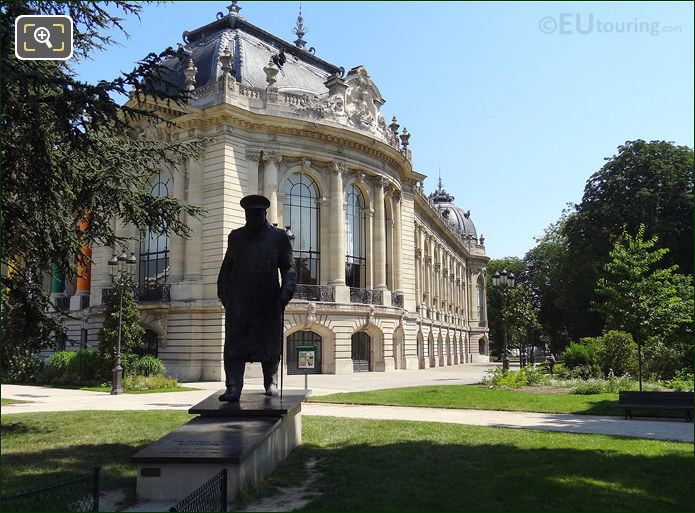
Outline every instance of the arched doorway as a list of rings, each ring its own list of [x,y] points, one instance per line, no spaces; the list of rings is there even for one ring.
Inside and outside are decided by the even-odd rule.
[[[353,361],[353,372],[366,372],[370,371],[371,357],[371,337],[365,332],[358,332],[353,334],[351,338],[352,346],[351,356]]]
[[[452,354],[451,340],[449,334],[447,334],[446,339],[446,361],[448,366],[449,366],[453,365]]]
[[[456,336],[456,333],[454,332],[452,339],[453,362],[454,366],[459,364],[459,357],[458,344]]]
[[[434,339],[431,330],[428,336],[428,348],[429,366],[431,367],[435,367],[436,365],[435,361],[434,346]]]
[[[418,366],[420,369],[424,369],[426,364],[425,365],[424,346],[424,339],[423,335],[420,330],[417,335],[417,348]]]
[[[149,355],[156,357],[158,356],[159,334],[155,331],[150,329],[146,329],[142,337],[142,347],[134,349],[134,353],[140,356]]]
[[[445,365],[444,352],[444,348],[443,339],[441,333],[438,335],[437,344],[437,348],[439,364],[440,367]]]
[[[322,339],[320,335],[311,331],[298,331],[291,334],[287,337],[287,352],[286,356],[287,374],[304,374],[305,372],[309,374],[318,374],[322,373]],[[298,369],[297,356],[297,346],[312,345],[316,346],[314,369]]]
[[[394,332],[393,339],[393,347],[394,369],[405,369],[404,341],[404,334],[403,330],[399,328]]]
[[[486,342],[484,337],[479,339],[479,354],[481,355],[485,355],[487,354],[486,347]]]

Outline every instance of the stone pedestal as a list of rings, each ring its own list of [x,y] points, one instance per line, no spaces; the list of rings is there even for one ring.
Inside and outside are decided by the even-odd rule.
[[[224,403],[217,400],[222,390],[189,409],[189,413],[200,415],[137,453],[131,458],[137,467],[137,496],[139,500],[176,503],[223,468],[228,472],[228,500],[233,500],[243,486],[272,471],[301,441],[301,402],[306,396],[305,391],[285,393],[282,400],[278,397],[267,397],[260,392],[242,394],[240,402],[235,404]]]

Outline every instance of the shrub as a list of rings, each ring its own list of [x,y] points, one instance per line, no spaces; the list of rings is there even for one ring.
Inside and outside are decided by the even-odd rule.
[[[83,349],[76,352],[69,364],[69,373],[68,377],[71,382],[77,384],[88,383],[96,381],[101,381],[102,376],[101,361],[100,354],[91,349]]]
[[[563,369],[559,374],[559,377],[566,379],[578,379],[587,380],[591,378],[597,378],[602,376],[602,371],[598,365],[594,364],[595,365],[580,365],[571,369],[567,368]]]
[[[58,351],[50,355],[45,364],[45,371],[42,377],[47,383],[60,384],[65,384],[69,383],[70,365],[78,352],[72,351]]]
[[[571,393],[575,394],[584,395],[588,395],[599,394],[604,392],[604,387],[602,383],[593,381],[587,381],[587,382],[576,385]]]
[[[532,366],[528,366],[516,371],[510,371],[496,368],[488,372],[488,376],[483,381],[484,383],[491,384],[495,386],[516,388],[524,386],[535,385],[539,384],[547,379],[541,369]]]
[[[605,392],[615,393],[619,393],[620,391],[631,390],[635,388],[635,384],[628,373],[620,377],[616,377],[612,371],[609,371],[604,389]]]
[[[3,383],[26,383],[34,381],[40,376],[43,370],[43,363],[33,354],[29,353],[19,352],[6,358],[2,366],[1,378]]]
[[[41,374],[39,381],[45,383],[60,384],[83,385],[106,380],[110,374],[110,369],[107,370],[104,360],[97,352],[91,349],[83,349],[78,351],[59,351],[54,353],[47,359],[44,370]]]
[[[588,366],[590,367],[598,363],[597,356],[597,339],[586,338],[579,342],[574,342],[569,344],[564,353],[564,364],[569,369],[573,369],[579,366]]]
[[[695,377],[691,370],[683,370],[675,373],[675,375],[672,379],[663,381],[660,383],[664,386],[675,391],[693,391],[695,387],[694,385]]]
[[[167,372],[166,366],[159,358],[149,355],[139,357],[135,357],[132,361],[128,374],[132,375],[149,376],[165,376]]]
[[[597,339],[597,359],[605,377],[612,370],[615,375],[620,376],[630,373],[635,375],[637,371],[637,347],[630,334],[620,331],[610,330]]]
[[[164,376],[146,376],[136,375],[134,376],[126,376],[123,380],[123,387],[128,390],[152,390],[164,388],[173,388],[178,386],[178,383],[175,379]]]

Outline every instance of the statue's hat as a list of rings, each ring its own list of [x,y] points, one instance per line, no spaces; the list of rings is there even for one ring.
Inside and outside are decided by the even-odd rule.
[[[270,205],[270,201],[265,197],[261,195],[247,195],[240,200],[240,206],[246,210],[255,209],[268,209]]]

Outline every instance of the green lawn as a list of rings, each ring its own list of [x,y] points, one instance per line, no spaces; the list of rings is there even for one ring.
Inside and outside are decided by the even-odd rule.
[[[126,411],[122,412],[92,411],[6,414],[0,416],[1,430],[0,442],[2,455],[2,494],[7,495],[62,481],[88,472],[91,467],[102,466],[101,489],[125,488],[132,499],[135,492],[135,468],[129,461],[132,455],[146,445],[164,435],[193,417],[184,411],[166,410],[162,411]]]
[[[31,401],[26,401],[13,399],[5,398],[0,398],[0,405],[8,405],[21,404],[30,402]]]
[[[312,511],[486,511],[690,511],[693,503],[693,444],[609,437],[435,423],[303,417],[304,446],[294,451],[275,473],[257,489],[267,492],[277,485],[299,484],[304,476],[303,464],[309,458],[319,458],[319,476],[313,488],[319,494],[305,509]],[[38,482],[49,484],[82,472],[94,465],[103,465],[102,489],[125,488],[133,498],[136,471],[128,458],[138,450],[191,418],[184,411],[152,411],[148,412],[87,412],[20,414],[2,415],[2,494],[35,488]]]
[[[167,387],[155,389],[136,390],[128,389],[124,389],[124,393],[129,394],[140,394],[157,393],[180,392],[200,390],[201,389],[189,387],[180,386],[176,387]],[[111,389],[111,386],[104,385],[102,386],[80,387],[79,389],[88,391],[105,392],[110,393]]]
[[[319,494],[304,510],[309,511],[691,511],[693,500],[693,449],[691,444],[642,440],[596,435],[586,435],[433,423],[304,417],[303,422],[304,445],[292,454],[260,489],[266,492],[275,485],[299,484],[303,474],[302,465],[307,458],[319,458],[319,477],[314,487]]]
[[[341,393],[312,397],[308,400],[315,402],[409,406],[466,409],[543,412],[544,413],[567,413],[601,415],[622,415],[623,411],[617,407],[618,394],[611,393],[591,395],[584,395],[530,392],[508,389],[491,388],[473,385],[439,385],[429,386],[387,389],[373,391]]]

